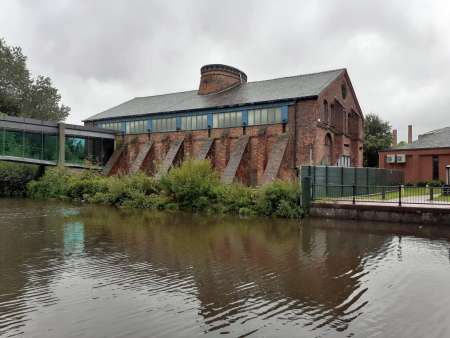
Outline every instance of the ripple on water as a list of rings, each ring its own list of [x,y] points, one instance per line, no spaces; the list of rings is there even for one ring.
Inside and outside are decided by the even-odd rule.
[[[66,209],[61,205],[30,208],[20,215],[18,205],[7,208],[0,207],[0,271],[3,278],[0,282],[0,335],[10,336],[20,334],[39,337],[84,336],[132,337],[145,336],[166,337],[213,336],[312,336],[316,337],[383,336],[435,337],[449,336],[450,298],[449,244],[447,240],[395,235],[391,233],[374,233],[334,229],[322,229],[311,226],[299,230],[285,221],[278,224],[247,221],[228,223],[211,219],[202,225],[205,219],[190,219],[186,216],[150,217],[127,215],[113,209],[96,208],[95,212],[84,213],[82,208]]]

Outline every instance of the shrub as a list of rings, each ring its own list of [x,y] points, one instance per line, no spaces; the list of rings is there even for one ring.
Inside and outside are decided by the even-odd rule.
[[[39,171],[39,167],[35,165],[19,164],[16,163],[0,162],[0,196],[7,197],[18,197],[26,195],[26,188],[27,184],[37,176]]]
[[[139,174],[117,177],[111,177],[103,179],[105,182],[105,190],[101,189],[89,198],[90,203],[101,203],[127,207],[131,207],[132,203],[132,200],[137,199],[140,201],[135,203],[140,206],[141,209],[143,205],[149,204],[149,201],[145,202],[143,198],[144,196],[160,194],[161,189],[159,183],[154,179],[143,174],[139,172]]]
[[[429,181],[427,185],[430,187],[442,187],[445,183],[444,181],[440,180],[433,180]]]
[[[301,193],[299,185],[282,181],[275,181],[262,187],[257,198],[257,207],[258,214],[268,216],[272,215],[280,217],[293,218],[297,218],[302,216],[303,212],[300,206],[300,201]]]
[[[27,186],[27,192],[30,197],[35,198],[47,199],[52,198],[59,198],[63,199],[67,198],[68,194],[69,182],[71,178],[71,175],[67,169],[57,168],[48,168],[45,173],[39,180],[35,181],[31,181]]]
[[[71,175],[68,184],[68,189],[67,193],[70,198],[77,200],[86,200],[92,197],[97,193],[104,193],[108,191],[107,181],[98,174],[88,171],[80,175]]]
[[[173,169],[159,181],[143,174],[128,175],[111,177],[104,177],[95,172],[84,172],[80,174],[73,173],[66,169],[57,168],[48,170],[40,180],[30,182],[27,187],[29,196],[35,198],[55,198],[106,204],[126,208],[164,210],[185,209],[195,211],[206,211],[212,214],[230,213],[245,216],[257,215],[296,218],[302,216],[302,210],[300,206],[300,187],[296,184],[281,181],[277,181],[260,188],[251,188],[239,184],[225,185],[221,184],[216,173],[208,161],[188,160],[179,167]]]
[[[245,216],[255,214],[256,212],[255,198],[256,194],[254,189],[238,184],[234,184],[230,185],[222,185],[218,186],[216,190],[217,202],[222,205],[222,211],[225,213],[240,214]]]
[[[216,194],[219,183],[218,177],[215,171],[213,170],[209,161],[191,160],[186,160],[180,167],[174,168],[166,175],[161,178],[161,185],[168,196],[170,198],[179,205],[181,209],[187,209],[195,211],[205,210],[216,198]]]

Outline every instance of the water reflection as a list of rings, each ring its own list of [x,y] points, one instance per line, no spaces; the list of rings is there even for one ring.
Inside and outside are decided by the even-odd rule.
[[[373,231],[373,225],[312,220],[306,223],[269,220],[245,220],[174,214],[118,211],[110,208],[84,206],[74,210],[59,204],[43,207],[40,203],[3,200],[0,209],[0,272],[3,277],[0,283],[0,333],[8,336],[20,333],[43,337],[77,335],[100,336],[188,336],[228,334],[232,336],[349,336],[353,335],[374,336],[439,336],[441,332],[449,333],[447,309],[450,304],[450,288],[444,281],[450,278],[448,232],[441,229],[420,229],[377,225],[377,231]],[[423,305],[437,315],[422,319]],[[405,300],[422,295],[421,305]],[[409,323],[408,329],[401,323]]]

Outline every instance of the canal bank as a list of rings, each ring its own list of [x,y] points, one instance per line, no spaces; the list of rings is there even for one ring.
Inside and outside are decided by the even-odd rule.
[[[340,201],[342,202],[316,202],[311,204],[310,211],[310,217],[316,217],[366,221],[373,221],[409,224],[432,225],[443,226],[450,226],[450,207],[445,205],[432,205],[428,206],[420,205],[410,205],[404,206],[380,204],[367,202],[356,204]]]

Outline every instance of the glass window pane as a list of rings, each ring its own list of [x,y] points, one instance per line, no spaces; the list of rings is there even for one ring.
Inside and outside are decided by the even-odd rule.
[[[24,150],[23,148],[24,157],[35,159],[41,159],[42,151],[42,134],[40,133],[33,133],[25,132],[24,135]]]
[[[278,123],[282,121],[281,112],[281,108],[277,108],[275,112],[275,122],[279,122]]]
[[[241,112],[237,112],[236,115],[236,124],[237,126],[241,126],[242,124],[242,112],[240,111]]]
[[[58,137],[59,136],[55,135],[44,134],[44,138],[43,142],[44,146],[43,156],[43,160],[52,161],[57,161],[58,157]]]
[[[8,130],[6,131],[5,132],[5,155],[10,156],[22,157],[23,155],[23,133],[20,131],[14,131]]]
[[[254,111],[248,111],[248,125],[254,125]]]
[[[262,109],[261,112],[261,123],[264,124],[268,123],[268,113],[267,109]]]
[[[79,137],[66,137],[65,144],[65,156],[66,162],[76,164],[84,164],[87,157],[87,152],[86,139]]]
[[[255,110],[255,122],[256,126],[258,123],[259,125],[261,120],[260,117],[260,110]]]

